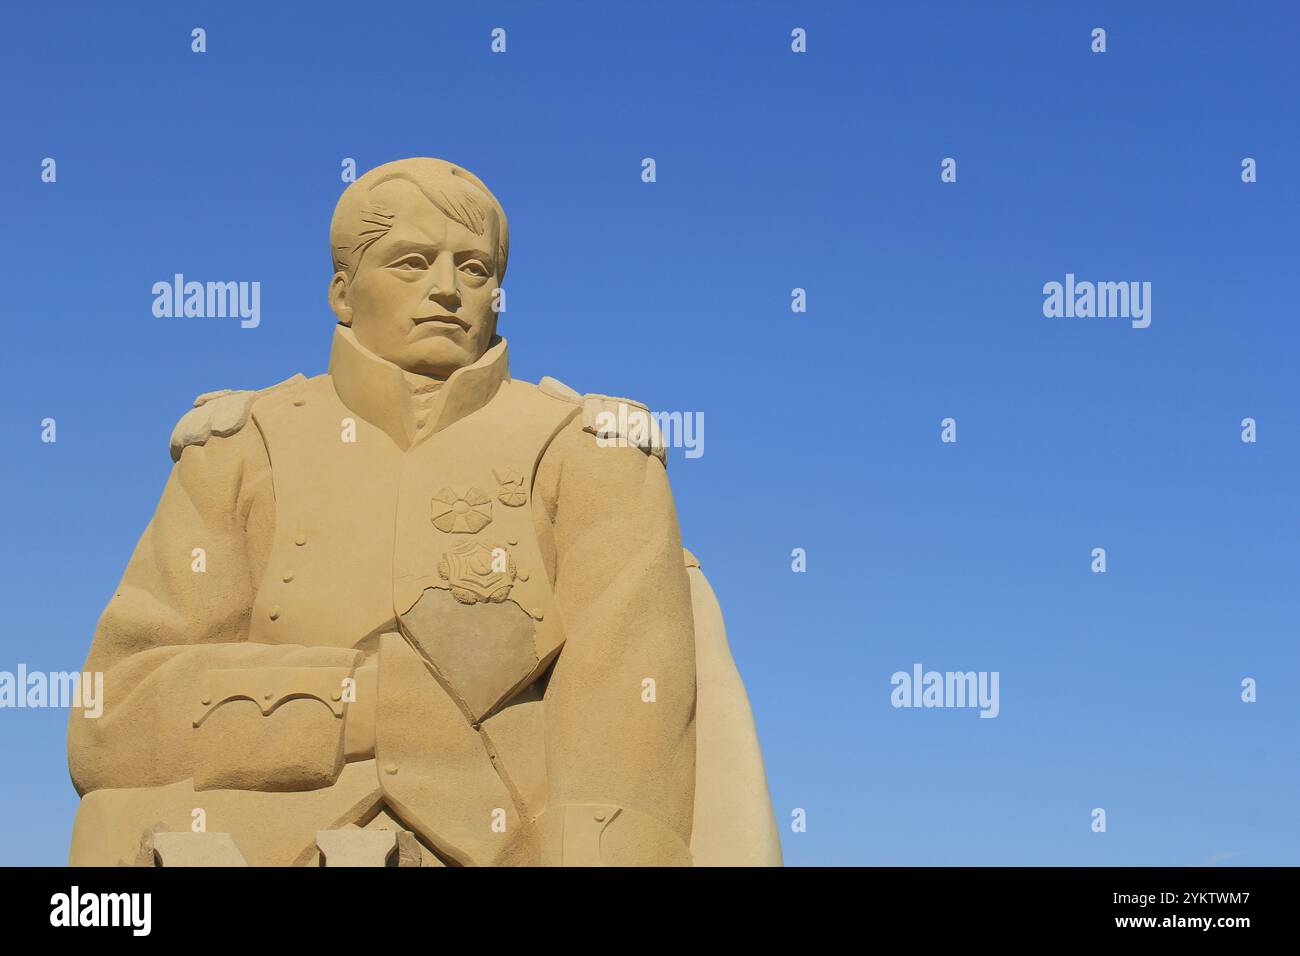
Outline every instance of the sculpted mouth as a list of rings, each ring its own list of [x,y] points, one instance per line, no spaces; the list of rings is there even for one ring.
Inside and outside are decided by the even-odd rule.
[[[469,331],[470,327],[469,323],[455,315],[441,313],[431,315],[418,317],[414,318],[415,325],[433,324],[458,327],[465,331]]]

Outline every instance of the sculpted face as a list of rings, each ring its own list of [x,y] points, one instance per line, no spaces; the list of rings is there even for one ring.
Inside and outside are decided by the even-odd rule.
[[[330,291],[330,301],[342,324],[351,326],[359,343],[377,355],[412,373],[444,379],[457,369],[474,363],[486,352],[495,333],[494,293],[500,282],[497,267],[497,223],[490,221],[482,236],[446,215],[411,181],[397,179],[382,183],[370,191],[369,200],[383,211],[378,221],[391,224],[377,240],[366,246],[350,277],[341,272],[335,275]]]

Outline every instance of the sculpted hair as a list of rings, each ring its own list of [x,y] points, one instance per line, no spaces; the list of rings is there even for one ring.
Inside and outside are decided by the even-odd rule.
[[[338,201],[331,223],[330,240],[334,269],[351,278],[365,250],[392,227],[396,214],[369,198],[370,191],[383,183],[399,179],[409,181],[446,216],[480,236],[491,230],[491,217],[496,219],[498,235],[496,272],[499,283],[505,276],[509,246],[507,219],[500,203],[483,182],[467,170],[443,160],[432,158],[410,158],[387,163],[369,171],[348,186]]]

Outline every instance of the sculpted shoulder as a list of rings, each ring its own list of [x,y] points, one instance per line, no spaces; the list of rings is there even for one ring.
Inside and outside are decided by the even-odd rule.
[[[194,400],[194,407],[183,415],[173,429],[170,440],[170,453],[173,461],[179,461],[185,447],[205,445],[211,438],[229,437],[240,431],[247,422],[255,402],[270,395],[304,384],[308,381],[301,373],[282,382],[261,390],[237,390],[225,389],[201,394]]]
[[[632,399],[595,393],[582,394],[555,378],[546,375],[536,385],[513,379],[512,385],[536,396],[539,401],[556,401],[576,406],[574,425],[592,438],[593,443],[602,447],[628,446],[637,448],[666,465],[666,449],[653,415],[645,404]],[[255,403],[273,396],[281,398],[317,380],[298,374],[275,385],[259,390],[219,390],[201,394],[194,400],[194,406],[181,417],[172,432],[169,445],[172,461],[179,461],[186,447],[206,445],[211,438],[227,438],[239,433],[249,421]]]
[[[593,436],[596,444],[602,447],[627,446],[635,447],[658,460],[666,467],[666,447],[653,415],[647,405],[632,399],[595,393],[582,394],[555,378],[545,375],[533,389],[553,399],[570,403],[581,408],[576,422],[586,434]]]

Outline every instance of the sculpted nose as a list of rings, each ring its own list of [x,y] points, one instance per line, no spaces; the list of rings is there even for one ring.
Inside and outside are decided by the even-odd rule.
[[[456,271],[451,255],[443,254],[437,257],[430,267],[430,285],[428,293],[429,299],[450,308],[461,303],[456,281]]]

